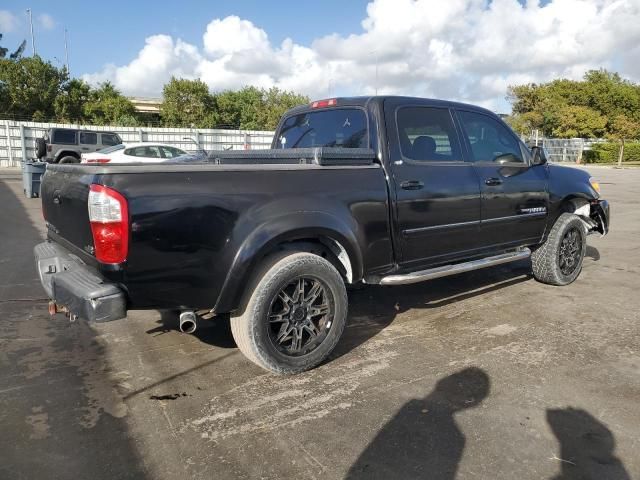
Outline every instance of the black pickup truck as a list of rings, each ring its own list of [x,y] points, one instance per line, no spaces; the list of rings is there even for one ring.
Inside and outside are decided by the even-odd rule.
[[[194,330],[197,318],[229,317],[233,334],[240,350],[259,366],[282,374],[308,370],[323,361],[339,341],[347,318],[347,284],[397,285],[422,281],[531,257],[534,278],[554,286],[572,283],[580,272],[589,232],[608,233],[609,203],[599,198],[599,186],[584,170],[548,164],[542,148],[527,148],[499,117],[484,109],[460,103],[405,97],[361,97],[323,100],[292,109],[281,119],[270,150],[214,153],[194,161],[138,165],[49,165],[42,181],[41,198],[49,239],[35,247],[37,268],[50,299],[50,313],[62,312],[91,321],[108,321],[126,317],[127,309],[179,309],[182,330]]]

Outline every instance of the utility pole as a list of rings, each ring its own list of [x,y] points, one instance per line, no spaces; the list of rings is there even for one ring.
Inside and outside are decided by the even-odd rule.
[[[65,54],[65,58],[67,74],[68,75],[70,76],[69,60],[68,45],[68,32],[66,28],[64,30],[64,38]]]
[[[36,47],[34,34],[32,16],[32,12],[31,8],[27,8],[26,11],[29,17],[30,28],[31,38],[32,44],[33,56],[36,56],[37,52],[36,51]]]

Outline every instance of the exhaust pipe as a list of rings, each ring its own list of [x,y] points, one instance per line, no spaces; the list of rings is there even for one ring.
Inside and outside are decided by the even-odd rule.
[[[196,331],[197,327],[197,322],[195,313],[192,311],[184,311],[180,313],[179,322],[179,328],[182,333],[192,334]]]

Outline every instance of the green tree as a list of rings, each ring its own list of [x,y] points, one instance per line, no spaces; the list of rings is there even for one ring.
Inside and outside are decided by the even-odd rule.
[[[611,133],[613,121],[620,114],[636,121],[640,121],[640,86],[622,78],[618,74],[604,70],[593,70],[585,73],[583,81],[559,79],[547,83],[519,85],[509,87],[507,98],[512,104],[515,125],[526,124],[531,127],[540,129],[544,135],[567,136],[576,133],[581,136],[601,136],[606,133]],[[606,119],[604,129],[601,128],[602,118]],[[531,116],[526,120],[520,117],[526,114]]]
[[[211,127],[212,117],[212,111],[214,102],[206,84],[200,80],[179,79],[172,77],[168,84],[163,87],[163,101],[160,108],[162,121],[165,125],[176,127]]]
[[[624,154],[625,142],[628,140],[640,139],[640,122],[631,119],[624,115],[619,115],[615,117],[610,126],[610,130],[609,137],[620,142],[620,147],[618,157],[618,166],[622,165]]]
[[[251,87],[246,87],[237,91],[226,91],[215,95],[215,106],[214,121],[216,125],[222,125],[249,130],[274,130],[283,113],[294,106],[309,102],[308,97],[296,94],[292,92],[284,91],[274,87],[268,90]]]
[[[264,114],[260,128],[264,130],[274,130],[283,114],[288,110],[296,106],[309,103],[310,99],[306,96],[283,90],[274,87],[266,91],[263,91],[264,109]]]
[[[111,125],[134,126],[138,124],[135,108],[132,102],[124,96],[109,82],[105,82],[96,89],[92,89],[86,102],[83,109],[85,119],[90,123],[96,125]]]
[[[606,133],[607,119],[596,111],[588,107],[580,106],[564,106],[557,114],[557,124],[551,133],[557,137],[566,137],[573,138],[577,137],[584,138],[600,138]]]
[[[55,115],[54,103],[63,86],[68,80],[66,69],[58,69],[49,62],[45,62],[38,56],[14,60],[0,59],[0,82],[3,86],[0,98],[0,112],[6,115],[38,121],[51,120]]]
[[[78,79],[73,79],[63,84],[60,92],[56,98],[54,104],[55,118],[61,122],[71,122],[80,123],[85,121],[85,106],[91,95],[91,87],[83,81]]]

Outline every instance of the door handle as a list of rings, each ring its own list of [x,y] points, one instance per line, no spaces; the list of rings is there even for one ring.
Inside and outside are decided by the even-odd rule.
[[[494,177],[493,177],[485,180],[485,184],[489,186],[497,186],[502,184],[503,183],[501,179]]]
[[[420,181],[416,180],[411,180],[409,181],[402,181],[400,185],[402,189],[409,190],[418,190],[423,188],[424,187],[424,183]]]

